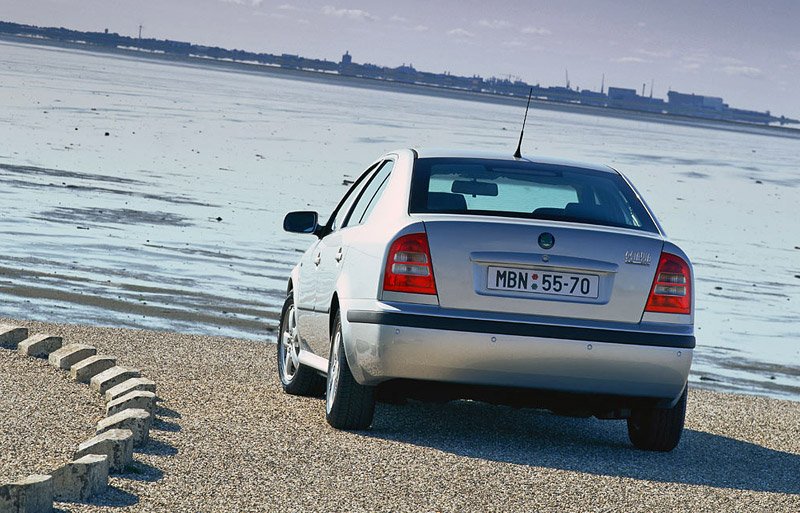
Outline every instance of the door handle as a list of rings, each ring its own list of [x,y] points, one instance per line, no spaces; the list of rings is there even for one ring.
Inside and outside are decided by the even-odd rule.
[[[341,261],[343,257],[343,253],[342,248],[339,248],[335,258],[336,261],[339,262]]]
[[[317,267],[320,264],[321,260],[321,253],[318,253],[314,259],[314,263]]]

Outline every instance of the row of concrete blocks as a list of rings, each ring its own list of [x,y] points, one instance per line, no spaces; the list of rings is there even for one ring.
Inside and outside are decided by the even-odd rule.
[[[28,336],[27,328],[0,325],[0,348],[15,349],[27,356],[45,358],[56,368],[69,371],[72,378],[78,382],[89,383],[90,387],[106,397],[106,417],[97,424],[96,436],[80,444],[71,461],[49,475],[33,475],[19,481],[0,485],[0,513],[36,513],[52,511],[53,501],[84,501],[104,491],[107,486],[109,473],[121,473],[133,460],[133,449],[147,443],[156,405],[155,382],[141,377],[139,370],[117,366],[114,357],[99,355],[94,347],[83,344],[63,345],[62,338],[43,334]]]

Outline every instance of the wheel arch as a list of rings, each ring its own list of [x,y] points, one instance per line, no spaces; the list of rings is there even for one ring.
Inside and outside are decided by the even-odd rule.
[[[330,303],[329,312],[328,329],[329,339],[333,337],[334,321],[336,314],[340,309],[339,299],[338,292],[334,292]],[[342,324],[344,324],[344,319],[342,319]]]
[[[291,295],[294,299],[295,303],[297,303],[298,299],[296,295],[298,289],[298,285],[301,286],[299,278],[300,263],[293,268],[287,281],[286,288],[286,296],[288,297]]]
[[[342,344],[344,348],[345,356],[348,366],[354,378],[359,384],[363,384],[366,380],[363,370],[360,366],[355,364],[358,360],[356,344],[352,339],[352,332],[346,317],[346,312],[342,311],[342,304],[340,300],[338,291],[336,291],[331,298],[329,313],[329,339],[332,341],[333,332],[335,328],[334,324],[337,312],[339,312],[342,332]]]

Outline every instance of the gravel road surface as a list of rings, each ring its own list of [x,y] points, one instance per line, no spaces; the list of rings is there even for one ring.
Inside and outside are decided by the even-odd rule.
[[[644,453],[630,447],[623,421],[565,418],[534,410],[519,410],[464,401],[435,405],[412,402],[403,406],[379,404],[371,432],[339,433],[324,423],[324,400],[284,396],[276,378],[274,346],[250,341],[178,334],[25,322],[26,326],[94,345],[103,353],[116,355],[121,365],[134,366],[158,383],[162,407],[149,445],[135,455],[137,462],[130,473],[112,479],[113,488],[91,504],[57,504],[61,511],[82,512],[434,511],[770,511],[800,512],[800,403],[695,390],[690,395],[686,432],[677,450],[667,454]],[[61,411],[42,409],[35,422],[58,424],[73,412],[69,404]],[[62,379],[42,369],[42,384]],[[4,416],[19,414],[2,403]]]
[[[104,404],[101,398],[86,386],[75,382],[66,373],[56,370],[43,359],[34,359],[20,355],[15,351],[0,348],[0,483],[15,480],[36,473],[47,473],[69,461],[79,443],[94,435],[97,422],[104,416]]]

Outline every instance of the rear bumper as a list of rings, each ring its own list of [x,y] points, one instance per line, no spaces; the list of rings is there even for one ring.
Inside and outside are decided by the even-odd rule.
[[[657,332],[651,328],[648,332],[616,329],[483,319],[468,317],[431,315],[431,311],[404,311],[395,309],[347,309],[344,323],[347,357],[354,375],[359,382],[372,385],[393,379],[407,379],[464,384],[528,388],[582,394],[599,394],[670,399],[679,396],[687,381],[695,340],[690,330]]]

